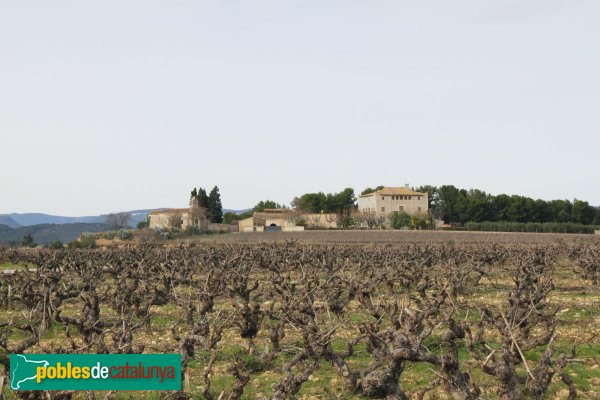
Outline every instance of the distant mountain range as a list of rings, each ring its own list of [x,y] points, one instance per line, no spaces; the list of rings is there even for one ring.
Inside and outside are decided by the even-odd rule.
[[[8,215],[0,215],[0,225],[4,225],[7,226],[11,228],[17,228],[21,226]]]
[[[39,224],[14,228],[4,225],[0,225],[0,242],[20,244],[22,238],[28,234],[32,236],[35,242],[39,244],[48,244],[56,240],[67,243],[76,239],[83,233],[88,232],[100,232],[112,230],[110,226],[104,224],[88,223],[70,223],[68,224]]]
[[[101,224],[105,223],[108,214],[77,217],[59,216],[40,213],[13,213],[9,214],[0,214],[0,225],[6,225],[12,228],[42,224],[63,224],[86,223]],[[127,211],[130,216],[129,222],[131,226],[135,226],[142,221],[146,221],[148,214],[152,211],[166,209],[164,208],[150,209]],[[244,212],[249,210],[236,210],[224,209],[223,213],[229,212],[238,213]]]
[[[65,224],[84,223],[103,224],[106,220],[108,214],[104,214],[91,216],[73,217],[52,215],[40,213],[25,213],[21,214],[15,213],[9,214],[0,214],[0,223],[11,227],[16,228],[23,226],[29,226],[41,224]],[[130,216],[130,224],[134,226],[141,221],[145,221],[149,212],[161,209],[149,209],[145,210],[136,210],[127,212]]]
[[[30,233],[35,241],[40,244],[47,244],[55,240],[59,240],[65,243],[77,239],[83,232],[96,232],[107,231],[112,228],[104,224],[108,214],[78,217],[59,216],[40,213],[12,213],[10,214],[0,214],[0,242],[12,242],[19,243],[22,237]],[[157,208],[155,209],[135,210],[126,212],[130,215],[129,225],[134,228],[139,222],[147,220],[147,215],[152,211],[165,209],[163,208]],[[223,209],[224,213],[228,212],[241,213],[249,210],[235,210]]]

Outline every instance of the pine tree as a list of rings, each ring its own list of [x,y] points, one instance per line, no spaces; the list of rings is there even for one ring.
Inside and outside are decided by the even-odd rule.
[[[223,219],[222,205],[219,190],[216,185],[211,191],[208,198],[209,202],[209,208],[208,206],[211,222],[216,223],[222,223]]]
[[[197,197],[198,193],[196,188],[194,188],[191,193],[191,198]]]
[[[24,247],[34,247],[37,245],[34,240],[31,234],[27,234],[22,238],[21,242],[21,246]]]

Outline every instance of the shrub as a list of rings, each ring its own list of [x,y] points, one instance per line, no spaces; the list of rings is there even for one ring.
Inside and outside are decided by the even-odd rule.
[[[119,238],[122,240],[130,240],[133,238],[133,234],[131,232],[127,231],[120,231],[119,234]]]
[[[82,243],[77,240],[73,240],[67,244],[67,247],[70,249],[77,249],[82,248]]]
[[[196,225],[190,225],[186,227],[186,234],[191,235],[198,235],[205,234],[206,232],[204,229]]]
[[[399,212],[395,211],[390,214],[389,220],[390,218],[390,224],[392,228],[397,229],[408,228],[412,226],[412,221],[411,217],[408,213],[404,212]]]
[[[413,215],[411,218],[412,227],[416,229],[425,229],[428,225],[428,220],[417,215]]]
[[[37,246],[31,234],[28,234],[24,236],[21,241],[21,246],[24,247],[30,247],[32,248]]]
[[[343,229],[348,229],[357,225],[355,219],[350,216],[344,216],[341,220],[339,224],[339,227]]]
[[[84,248],[86,249],[91,248],[95,248],[96,246],[96,241],[94,236],[89,234],[82,234],[79,239],[80,244],[80,248]]]
[[[300,219],[296,222],[295,226],[300,226],[307,227],[307,223],[304,219]]]
[[[137,228],[139,230],[141,230],[149,227],[149,223],[146,221],[140,221],[139,223],[138,221]]]
[[[63,243],[59,240],[55,240],[48,245],[48,249],[54,250],[63,249],[64,247]]]
[[[159,228],[155,230],[157,236],[165,240],[172,239],[174,236],[172,232],[166,229],[162,228]]]

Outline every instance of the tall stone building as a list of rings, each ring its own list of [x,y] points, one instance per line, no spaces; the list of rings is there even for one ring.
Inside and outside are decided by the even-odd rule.
[[[426,214],[428,211],[428,194],[414,191],[407,186],[403,187],[384,187],[383,189],[367,194],[359,196],[358,201],[358,210],[363,213],[374,214],[378,216],[383,216],[387,217],[391,212],[405,212],[412,215],[419,214]]]

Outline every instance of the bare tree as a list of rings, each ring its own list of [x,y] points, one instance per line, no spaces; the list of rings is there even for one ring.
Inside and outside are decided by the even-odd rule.
[[[302,212],[298,210],[288,210],[290,211],[285,213],[286,221],[295,225],[295,226],[302,222],[302,221],[307,222],[305,221],[304,221],[302,216]]]
[[[168,211],[167,221],[168,227],[172,229],[179,230],[181,227],[183,223],[183,218],[182,220],[183,215],[182,212],[176,209],[173,209]]]
[[[128,225],[130,219],[130,215],[124,211],[119,213],[111,213],[107,215],[105,223],[110,226],[114,228],[115,232],[119,231]]]
[[[330,213],[326,213],[324,217],[325,217],[325,221],[330,225],[335,222],[335,226],[336,228],[342,226],[340,222],[340,215],[342,215],[342,220],[348,215]]]
[[[366,225],[370,229],[378,229],[382,227],[385,223],[387,221],[387,217],[381,215],[377,215],[375,212],[367,213],[361,213],[363,212],[352,215],[359,227]]]
[[[322,214],[318,214],[317,213],[313,214],[308,214],[306,217],[306,221],[309,226],[310,227],[314,229],[322,227],[321,226],[321,218]]]

